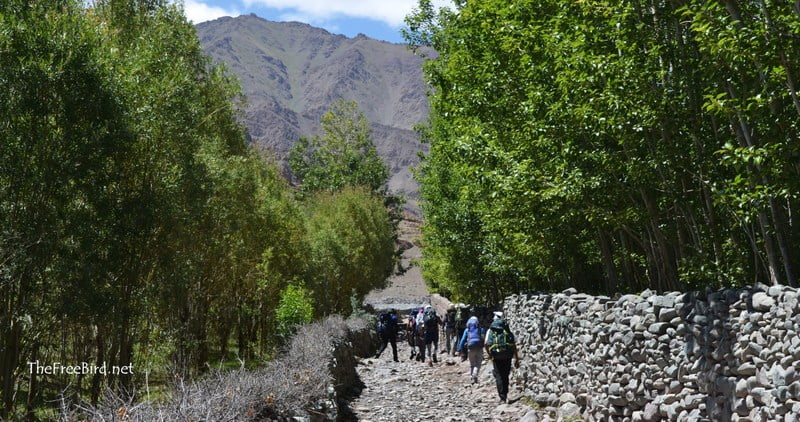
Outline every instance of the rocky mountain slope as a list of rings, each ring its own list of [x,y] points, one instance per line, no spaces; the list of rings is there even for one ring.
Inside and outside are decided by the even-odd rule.
[[[412,200],[417,198],[417,186],[411,175],[410,168],[418,163],[417,151],[423,148],[412,126],[425,120],[428,110],[420,59],[402,45],[378,41],[361,35],[350,38],[297,22],[285,23],[270,22],[251,14],[234,18],[227,17],[199,24],[196,30],[206,51],[215,61],[225,63],[230,72],[239,78],[246,98],[245,123],[253,140],[263,149],[272,152],[282,161],[296,140],[319,131],[321,116],[336,99],[356,100],[371,124],[378,152],[384,157],[391,172],[389,186],[392,191],[404,193]]]

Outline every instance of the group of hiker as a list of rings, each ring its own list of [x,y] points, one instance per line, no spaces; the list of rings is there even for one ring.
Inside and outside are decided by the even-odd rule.
[[[425,362],[430,366],[437,362],[440,330],[445,332],[445,347],[442,352],[452,356],[459,355],[463,361],[468,359],[470,364],[470,377],[472,385],[478,383],[478,376],[485,352],[493,363],[493,372],[499,397],[501,402],[507,402],[509,379],[513,357],[515,366],[519,368],[519,359],[514,336],[504,318],[502,312],[495,311],[488,330],[481,327],[478,317],[473,314],[464,323],[462,312],[451,307],[442,319],[430,305],[411,310],[404,324],[404,333],[411,349],[410,360]],[[375,358],[379,358],[388,345],[391,344],[394,362],[399,362],[396,343],[398,334],[401,327],[396,311],[391,309],[378,315],[378,332],[381,339],[381,345]]]

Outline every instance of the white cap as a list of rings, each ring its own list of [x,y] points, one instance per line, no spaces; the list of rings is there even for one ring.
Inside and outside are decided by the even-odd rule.
[[[500,311],[495,311],[493,312],[494,316],[494,319],[501,319],[503,317],[503,313]]]

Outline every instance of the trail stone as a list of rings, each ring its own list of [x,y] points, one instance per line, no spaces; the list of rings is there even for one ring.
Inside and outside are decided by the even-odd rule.
[[[565,403],[560,406],[558,412],[561,418],[576,418],[580,416],[580,408],[577,404],[569,402],[570,403]]]

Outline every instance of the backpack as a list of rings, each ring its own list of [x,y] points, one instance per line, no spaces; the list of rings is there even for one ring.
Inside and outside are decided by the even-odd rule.
[[[495,324],[499,321],[494,321],[490,329],[490,333],[487,339],[488,340],[487,345],[493,358],[498,359],[510,359],[513,354],[513,346],[515,342],[514,336],[513,335],[504,324]]]
[[[378,333],[384,333],[388,327],[389,326],[389,322],[391,318],[389,314],[386,312],[384,312],[379,315],[378,320],[377,329]]]
[[[483,337],[481,334],[481,329],[476,324],[475,326],[471,326],[467,328],[468,332],[467,335],[466,344],[468,348],[474,348],[483,346]]]
[[[455,312],[448,312],[446,315],[445,320],[445,324],[447,328],[454,328],[455,326],[456,319]]]
[[[437,316],[433,308],[427,308],[423,315],[423,322],[426,330],[436,330],[438,321]]]

